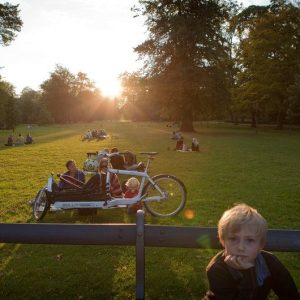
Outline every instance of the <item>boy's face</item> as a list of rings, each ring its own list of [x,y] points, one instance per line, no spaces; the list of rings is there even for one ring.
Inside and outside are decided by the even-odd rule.
[[[68,164],[68,167],[67,167],[69,171],[74,172],[78,169],[77,168],[75,162],[72,162]]]
[[[254,263],[255,260],[259,252],[263,247],[262,244],[261,237],[257,236],[254,231],[247,227],[245,228],[241,228],[241,230],[237,232],[230,232],[226,237],[222,243],[225,249],[226,256],[230,255],[238,257],[242,262],[247,263]]]

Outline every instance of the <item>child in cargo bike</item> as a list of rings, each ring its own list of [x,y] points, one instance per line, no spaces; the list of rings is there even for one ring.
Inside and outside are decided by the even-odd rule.
[[[134,177],[130,177],[125,184],[126,188],[126,191],[124,195],[124,198],[131,198],[135,197],[138,193],[140,185],[140,183],[138,179]],[[136,210],[142,209],[142,204],[139,202],[128,207],[128,213],[131,214],[135,213],[138,211]]]

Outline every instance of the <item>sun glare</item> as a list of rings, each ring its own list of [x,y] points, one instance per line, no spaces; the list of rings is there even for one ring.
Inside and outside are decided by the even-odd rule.
[[[121,92],[121,86],[120,81],[116,78],[107,78],[109,77],[103,78],[103,77],[102,73],[100,77],[99,75],[96,81],[95,79],[95,86],[100,90],[102,95],[111,99],[113,99],[116,97],[120,96]]]
[[[113,99],[116,97],[120,96],[121,92],[121,80],[118,78],[120,73],[122,73],[122,70],[117,68],[114,64],[115,56],[117,55],[110,54],[103,52],[101,53],[99,49],[99,58],[96,64],[93,60],[93,56],[91,56],[91,59],[85,57],[85,60],[82,61],[81,68],[86,70],[85,72],[87,73],[89,78],[94,82],[96,87],[100,90],[102,95],[109,98]],[[99,44],[97,48],[100,48]],[[100,50],[104,51],[103,49]]]

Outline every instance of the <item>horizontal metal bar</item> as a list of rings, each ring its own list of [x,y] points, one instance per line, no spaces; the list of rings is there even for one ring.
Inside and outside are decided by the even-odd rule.
[[[135,245],[136,241],[136,224],[0,224],[0,242],[5,243],[47,244],[93,245]],[[145,225],[145,246],[164,247],[191,248],[206,248],[219,249],[221,246],[218,241],[216,228],[189,227],[185,226],[175,226]],[[293,252],[300,252],[300,230],[287,230],[269,229],[267,237],[267,243],[265,249],[270,251]]]
[[[220,246],[217,237],[217,228],[184,227],[180,226],[171,226],[149,225],[145,225],[145,245],[148,246],[169,247],[188,248],[219,248]]]
[[[45,244],[89,245],[134,245],[136,241],[136,228],[135,224],[57,224],[0,224],[0,242],[5,243]]]
[[[145,246],[167,247],[190,248],[200,248],[221,249],[222,247],[219,242],[217,235],[217,228],[209,227],[181,227],[171,226],[149,225],[145,225]],[[267,240],[264,249],[269,251],[290,252],[300,252],[300,230],[288,230],[268,229]]]

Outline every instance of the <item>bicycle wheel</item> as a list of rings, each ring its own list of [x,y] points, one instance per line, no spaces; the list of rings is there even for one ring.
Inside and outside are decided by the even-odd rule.
[[[36,220],[42,220],[43,218],[46,214],[49,207],[49,204],[47,198],[46,192],[46,188],[44,187],[37,193],[33,206],[32,210],[33,216]]]
[[[155,183],[165,195],[165,198],[158,201],[147,201],[143,202],[146,208],[149,213],[155,216],[163,217],[167,217],[176,215],[184,208],[186,201],[186,197],[187,193],[184,185],[179,179],[172,175],[161,174],[153,177],[152,179]],[[143,194],[147,196],[145,197],[161,196],[159,192],[151,182],[148,182],[144,189]]]

